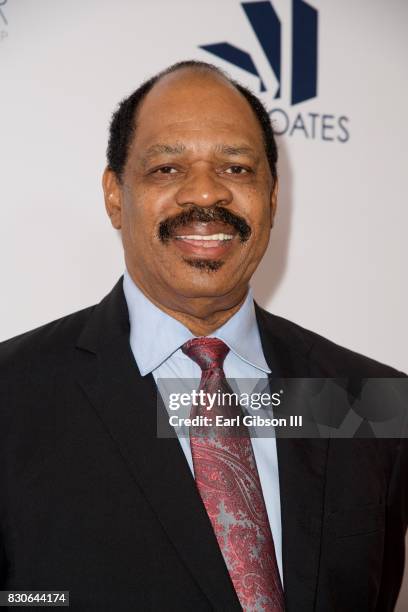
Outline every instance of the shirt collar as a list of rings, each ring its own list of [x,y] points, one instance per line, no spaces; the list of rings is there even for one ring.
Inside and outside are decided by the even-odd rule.
[[[153,371],[165,361],[187,341],[194,338],[193,334],[181,323],[163,311],[150,301],[133,281],[127,270],[125,270],[123,284],[123,288],[129,312],[130,328],[130,344],[142,377]],[[237,312],[222,326],[209,335],[223,340],[236,355],[247,363],[267,373],[271,372],[264,357],[255,312],[252,290],[250,287],[245,301]]]

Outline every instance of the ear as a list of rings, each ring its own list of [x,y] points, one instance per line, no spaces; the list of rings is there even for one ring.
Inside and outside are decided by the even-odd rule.
[[[103,174],[102,181],[102,185],[104,193],[105,205],[107,213],[110,218],[112,225],[115,229],[120,230],[122,225],[122,191],[118,180],[115,173],[110,168],[106,167]]]
[[[278,190],[278,178],[276,177],[273,188],[271,194],[270,208],[271,214],[271,223],[270,227],[272,228],[273,227],[276,210],[277,206]]]

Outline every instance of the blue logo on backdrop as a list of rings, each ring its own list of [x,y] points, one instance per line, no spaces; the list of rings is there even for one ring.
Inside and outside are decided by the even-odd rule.
[[[8,21],[4,12],[1,7],[5,5],[7,2],[7,0],[0,0],[0,26],[2,23],[5,27],[6,26],[8,25]],[[0,42],[2,42],[8,35],[8,33],[6,29],[1,29],[0,32]]]
[[[7,0],[0,0],[0,16],[5,25],[9,24],[8,23],[7,19],[4,13],[1,8],[1,6],[4,6],[7,2]]]
[[[277,82],[277,88],[273,95],[272,100],[282,99],[282,79],[288,76],[290,80],[290,107],[317,97],[318,79],[318,11],[303,0],[292,0],[292,38],[290,47],[291,51],[291,75],[282,75],[282,27],[281,22],[271,2],[262,0],[255,2],[242,2],[241,6],[266,57]],[[288,110],[275,106],[268,111],[274,122],[275,132],[280,135],[285,134],[291,135],[302,134],[306,138],[330,141],[346,142],[349,138],[348,124],[349,118],[343,115],[337,116],[332,114],[311,112],[305,113]],[[200,48],[238,67],[259,79],[259,91],[263,94],[267,93],[265,82],[250,53],[227,42],[201,45]]]

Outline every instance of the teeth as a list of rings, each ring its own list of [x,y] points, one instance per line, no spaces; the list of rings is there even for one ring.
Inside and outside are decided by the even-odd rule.
[[[221,233],[218,234],[208,235],[189,235],[177,236],[178,239],[200,240],[230,240],[234,237],[232,235]]]

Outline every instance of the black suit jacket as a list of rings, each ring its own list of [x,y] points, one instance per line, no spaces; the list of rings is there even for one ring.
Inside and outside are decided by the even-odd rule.
[[[0,344],[1,397],[0,437],[0,588],[4,590],[71,590],[71,610],[126,611],[136,610],[175,611],[240,610],[239,605],[211,526],[178,440],[156,438],[156,388],[152,374],[141,378],[130,348],[128,315],[121,279],[109,295],[99,304]],[[277,439],[282,521],[283,568],[286,610],[290,612],[385,612],[393,609],[401,583],[404,560],[404,539],[408,515],[407,490],[408,456],[406,443],[396,439]],[[255,306],[265,357],[272,371],[286,377],[395,377],[401,373],[337,346],[327,340]]]

